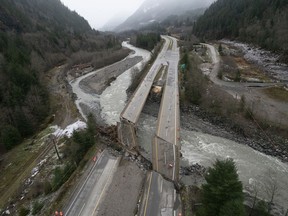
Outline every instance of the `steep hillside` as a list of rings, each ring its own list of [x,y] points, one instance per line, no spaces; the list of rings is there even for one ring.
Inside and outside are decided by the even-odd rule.
[[[2,0],[0,8],[1,8],[1,20],[2,24],[1,29],[9,29],[13,28],[20,32],[25,32],[38,31],[41,25],[48,30],[52,30],[56,28],[60,28],[65,31],[66,30],[71,30],[77,32],[87,31],[91,29],[88,23],[84,18],[79,16],[76,12],[71,11],[66,7],[58,0],[21,0],[23,1],[15,0]]]
[[[287,55],[288,49],[288,0],[236,0],[218,0],[210,6],[204,14],[197,22],[194,31],[196,35],[209,39],[216,39],[227,38],[238,39],[250,43],[254,43],[264,48],[276,51],[281,51]],[[288,63],[288,58],[286,60]]]
[[[184,12],[198,8],[207,7],[214,0],[146,0],[135,13],[128,18],[125,22],[118,26],[115,30],[119,31],[123,31],[131,29],[138,29],[150,23],[155,21],[160,22],[167,18],[168,16],[175,15],[179,15],[184,13]]]
[[[57,65],[67,61],[72,56],[76,63],[83,63],[85,56],[91,57],[91,52],[113,49],[121,47],[120,44],[114,36],[102,34],[91,29],[87,21],[76,13],[71,11],[67,8],[58,0],[1,0],[0,9],[0,131],[0,153],[11,148],[20,142],[25,137],[34,133],[49,113],[49,101],[48,94],[40,80],[46,70]]]

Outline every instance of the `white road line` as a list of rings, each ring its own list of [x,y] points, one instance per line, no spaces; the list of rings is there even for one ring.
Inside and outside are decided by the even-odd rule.
[[[173,169],[172,180],[175,180],[175,163],[176,157],[175,159],[176,154],[175,150],[176,152],[175,147],[175,145],[173,145],[173,149],[174,159],[173,164],[174,162]]]
[[[114,174],[113,171],[118,164],[119,160],[119,157],[115,162],[115,163],[109,176],[103,189],[100,195],[97,203],[93,211],[92,215],[95,215],[95,211],[96,211],[100,202],[101,198],[106,190],[105,190],[109,182],[109,186],[111,182],[110,183],[111,178],[113,175]]]
[[[95,167],[103,156],[104,151],[103,151],[100,156],[98,160],[97,160],[93,166],[84,182],[84,184],[83,184],[75,197],[70,206],[67,210],[66,212],[67,216],[68,214],[75,202],[81,192],[83,188],[86,184],[88,180],[92,174]]]
[[[174,203],[176,203],[176,190],[174,190]],[[178,209],[174,210],[174,216],[176,216],[176,212],[177,210]]]
[[[86,204],[85,202],[81,209],[78,215],[79,216],[81,215],[84,208]]]
[[[153,172],[152,172],[150,176],[150,179],[148,188],[148,192],[145,205],[144,212],[144,216],[146,216],[147,209],[149,197],[151,185]]]
[[[175,93],[175,146],[177,143],[177,129],[178,131],[177,124],[177,104],[176,106],[177,102],[177,96],[176,92],[173,93]],[[176,89],[174,90],[176,91]]]

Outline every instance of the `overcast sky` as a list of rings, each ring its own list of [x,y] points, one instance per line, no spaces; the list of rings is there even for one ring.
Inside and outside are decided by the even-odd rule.
[[[73,11],[74,10],[80,15],[84,17],[88,21],[92,28],[99,29],[108,21],[114,16],[120,13],[125,12],[130,15],[141,5],[144,0],[61,0],[64,5],[65,5]]]

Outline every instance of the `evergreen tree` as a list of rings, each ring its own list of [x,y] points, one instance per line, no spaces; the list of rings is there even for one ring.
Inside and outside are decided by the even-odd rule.
[[[212,216],[235,215],[240,216],[244,215],[244,206],[243,204],[244,198],[242,190],[242,184],[239,180],[235,163],[232,159],[228,159],[221,161],[217,160],[213,166],[213,167],[208,169],[208,173],[204,176],[207,183],[203,185],[203,207],[201,215],[206,216]]]
[[[237,199],[233,200],[232,200],[225,203],[224,206],[221,207],[219,215],[224,216],[243,216],[245,215],[245,211],[243,203],[243,200]]]
[[[153,50],[154,46],[161,40],[160,34],[156,33],[149,33],[145,34],[138,34],[136,40],[136,46],[144,49]]]
[[[0,134],[2,139],[1,140],[1,141],[4,145],[7,150],[10,150],[12,148],[21,141],[21,136],[18,130],[14,127],[10,125],[7,125],[2,128],[1,129],[1,134]]]

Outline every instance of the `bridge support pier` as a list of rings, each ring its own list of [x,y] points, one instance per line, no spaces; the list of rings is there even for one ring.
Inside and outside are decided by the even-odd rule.
[[[117,123],[118,137],[118,138],[122,144],[128,148],[130,150],[136,150],[138,149],[138,145],[136,137],[136,128],[134,124],[124,119],[120,119],[120,122]]]

